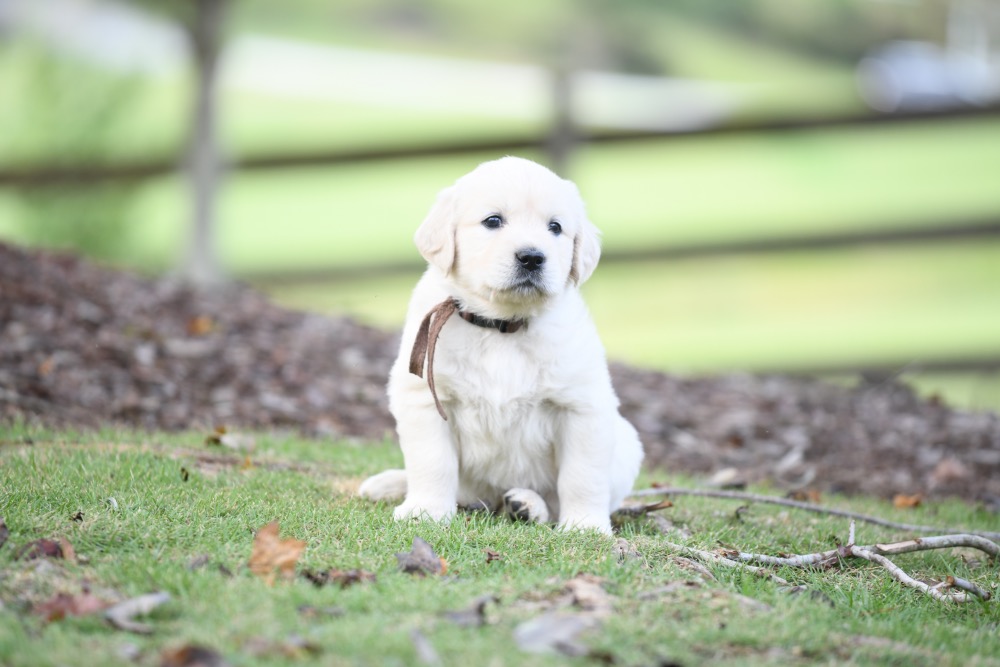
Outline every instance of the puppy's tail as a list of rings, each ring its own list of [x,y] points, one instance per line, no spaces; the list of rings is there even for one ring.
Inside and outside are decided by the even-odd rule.
[[[368,500],[375,501],[402,501],[407,493],[407,484],[405,470],[399,469],[390,469],[370,477],[361,484],[358,490],[358,495]]]

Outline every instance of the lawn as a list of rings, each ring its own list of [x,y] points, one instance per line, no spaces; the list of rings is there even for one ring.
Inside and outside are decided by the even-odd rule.
[[[184,647],[201,646],[239,665],[330,664],[436,664],[533,665],[610,664],[988,664],[1000,651],[997,602],[946,605],[900,585],[871,564],[850,562],[826,571],[778,570],[779,575],[808,589],[799,595],[741,568],[698,568],[669,549],[650,521],[627,523],[619,534],[640,557],[618,561],[612,539],[586,533],[567,533],[481,515],[462,515],[449,526],[392,522],[390,506],[365,504],[350,494],[362,476],[401,462],[393,445],[319,442],[257,433],[253,452],[222,451],[204,444],[204,436],[117,432],[89,435],[43,432],[14,427],[0,437],[0,504],[10,535],[0,554],[0,661],[5,665],[157,665]],[[682,530],[670,539],[705,550],[725,545],[762,552],[809,552],[830,548],[846,536],[845,520],[759,504],[738,512],[732,502],[681,496],[661,515]],[[171,601],[138,620],[152,627],[149,635],[114,630],[97,613],[46,622],[36,611],[58,593],[81,596],[83,589],[108,602],[156,591],[167,591]],[[825,503],[903,521],[970,528],[995,528],[994,517],[958,502],[936,502],[904,511],[871,499],[825,498]],[[551,612],[588,619],[592,626],[570,645],[585,658],[522,651],[513,637],[519,626]],[[291,579],[268,583],[247,569],[255,531],[277,519],[282,538],[304,540],[305,548]],[[996,564],[985,564],[972,554],[946,551],[895,557],[897,563],[918,577],[958,575],[996,592]],[[409,551],[417,535],[448,563],[445,574],[419,577],[399,571],[395,554]],[[73,545],[75,560],[16,560],[17,549],[37,539],[61,537]],[[374,580],[343,587],[313,585],[303,574],[333,570],[370,572]],[[490,596],[481,625],[460,625],[448,612],[468,610],[481,597]],[[858,541],[887,541],[904,535],[862,524]],[[692,481],[656,472],[641,479],[687,485]],[[591,593],[574,605],[566,590],[576,584]]]

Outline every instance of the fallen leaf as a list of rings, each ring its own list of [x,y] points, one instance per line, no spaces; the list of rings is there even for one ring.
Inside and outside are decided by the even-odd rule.
[[[203,336],[211,332],[215,329],[215,325],[212,319],[206,315],[199,315],[189,319],[187,323],[187,333],[192,336]]]
[[[212,445],[222,446],[237,451],[251,451],[255,449],[255,439],[251,436],[244,434],[230,432],[223,426],[217,426],[210,435],[205,438],[205,444]]]
[[[178,648],[164,650],[161,654],[160,667],[228,667],[229,663],[216,651],[206,647],[195,645],[186,645]]]
[[[809,502],[818,504],[821,500],[821,495],[819,491],[814,489],[808,489],[806,490],[794,490],[787,493],[786,498],[802,502]]]
[[[112,603],[97,597],[86,590],[77,595],[61,592],[34,607],[33,612],[43,618],[48,622],[58,621],[68,616],[81,616],[96,613],[108,607]]]
[[[396,554],[400,570],[404,572],[421,576],[428,574],[440,575],[447,571],[447,561],[436,554],[428,543],[418,536],[414,536],[412,547],[410,552]]]
[[[642,557],[640,553],[624,538],[617,538],[612,550],[619,564],[623,564],[629,562],[640,561]]]
[[[316,571],[308,570],[303,572],[303,576],[318,587],[334,584],[338,585],[342,589],[358,583],[367,583],[376,581],[376,576],[372,573],[358,569],[342,570],[336,568],[332,568],[328,570]]]
[[[7,541],[9,534],[9,530],[5,523],[4,517],[0,517],[0,548],[2,548]]]
[[[579,575],[566,582],[565,588],[572,596],[573,605],[596,616],[604,617],[610,615],[612,608],[612,599],[600,584],[604,581],[600,578],[589,575]]]
[[[588,653],[588,648],[576,639],[583,632],[598,625],[598,620],[589,615],[558,612],[549,612],[524,622],[515,627],[513,635],[518,648],[524,651],[534,653],[562,653],[569,656],[582,657]]]
[[[963,482],[972,476],[972,471],[963,463],[959,460],[953,457],[948,457],[941,460],[935,467],[931,473],[929,483],[933,487]]]
[[[150,634],[154,631],[152,626],[134,621],[135,616],[143,616],[147,615],[157,608],[170,600],[170,595],[165,592],[156,592],[139,596],[119,603],[105,610],[104,618],[116,628],[138,634]]]
[[[307,545],[305,541],[294,539],[279,539],[279,525],[278,521],[273,521],[259,529],[254,539],[252,553],[248,564],[251,571],[266,580],[269,585],[273,583],[276,573],[286,580],[292,578],[298,560],[304,551]]]
[[[445,612],[445,618],[459,626],[466,627],[479,627],[485,624],[486,620],[485,615],[485,609],[490,602],[499,603],[499,598],[492,595],[485,595],[475,599],[469,608],[462,610]]]
[[[244,650],[254,657],[282,657],[294,659],[317,655],[321,652],[320,646],[298,635],[291,635],[287,639],[278,641],[270,640],[260,637],[254,637],[248,640],[243,646]]]
[[[31,560],[43,558],[58,559],[64,559],[70,561],[75,561],[76,557],[75,551],[69,541],[64,538],[58,540],[44,539],[38,539],[22,546],[14,555],[15,560]]]
[[[918,507],[921,503],[923,499],[923,494],[912,494],[914,495],[898,494],[893,498],[893,504],[896,509],[910,509]]]
[[[308,618],[329,617],[337,617],[345,615],[346,611],[340,607],[329,606],[325,607],[316,607],[312,605],[300,605],[297,609],[298,613],[304,617]]]

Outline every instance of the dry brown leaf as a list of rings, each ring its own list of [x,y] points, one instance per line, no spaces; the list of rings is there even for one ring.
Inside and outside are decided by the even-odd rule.
[[[445,612],[444,616],[451,622],[463,627],[480,627],[486,623],[486,617],[485,612],[487,605],[491,602],[495,604],[499,604],[499,598],[493,595],[485,595],[475,599],[469,608],[457,611],[451,611]]]
[[[206,647],[195,645],[186,645],[181,647],[165,650],[161,653],[160,667],[228,667],[229,663],[216,651]]]
[[[188,320],[186,328],[189,335],[194,336],[203,336],[214,331],[215,327],[213,320],[209,316],[203,315],[199,315]]]
[[[64,559],[73,562],[76,560],[76,555],[71,543],[65,537],[58,540],[44,539],[40,539],[27,543],[17,550],[14,556],[15,560],[31,560],[43,558],[58,559]]]
[[[336,568],[332,568],[328,570],[318,571],[307,570],[302,575],[318,587],[321,587],[332,584],[338,585],[342,589],[358,583],[367,583],[374,582],[376,578],[375,574],[359,569],[341,570]]]
[[[134,621],[135,617],[147,615],[160,606],[170,601],[170,594],[161,591],[142,595],[116,604],[105,611],[104,615],[107,621],[112,624],[115,628],[139,634],[150,634],[154,631],[152,626]]]
[[[911,509],[920,506],[923,499],[923,495],[919,493],[914,495],[898,494],[894,497],[893,502],[894,507],[898,509]]]
[[[66,593],[58,593],[51,598],[35,606],[33,612],[49,622],[60,620],[68,616],[81,616],[95,613],[101,611],[111,605],[111,602],[101,599],[86,590],[78,595]]]
[[[278,521],[273,521],[259,529],[254,539],[252,553],[248,564],[251,571],[266,580],[268,584],[272,584],[277,574],[287,580],[293,577],[297,562],[307,546],[305,541],[294,539],[279,539],[279,525]]]
[[[817,504],[821,502],[821,495],[819,491],[814,489],[802,489],[790,491],[786,494],[786,498],[802,502],[809,502]]]
[[[421,576],[428,574],[444,574],[447,570],[447,561],[436,554],[428,543],[417,535],[413,540],[412,547],[410,552],[396,554],[400,570],[404,572]]]

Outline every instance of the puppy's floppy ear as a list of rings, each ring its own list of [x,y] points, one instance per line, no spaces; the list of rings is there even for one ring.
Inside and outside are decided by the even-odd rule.
[[[581,221],[580,228],[574,238],[573,257],[572,267],[570,273],[570,279],[575,285],[580,285],[588,279],[596,268],[601,254],[600,239],[600,232],[591,222],[584,217]]]
[[[456,244],[455,237],[457,226],[453,186],[441,191],[424,220],[415,233],[414,238],[415,245],[426,261],[442,270],[446,274],[450,272],[454,265],[456,256]]]

